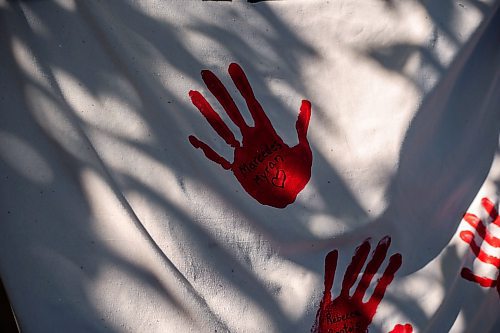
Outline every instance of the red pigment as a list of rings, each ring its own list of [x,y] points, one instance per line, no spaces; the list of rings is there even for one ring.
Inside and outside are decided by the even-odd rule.
[[[498,225],[496,226],[500,226],[500,221],[499,217],[498,212],[495,207],[494,203],[487,198],[485,198],[487,197],[483,198],[481,202],[483,206],[488,213],[492,219],[493,221],[492,223]]]
[[[460,234],[460,238],[467,243],[477,259],[487,264],[493,265],[495,267],[499,270],[498,276],[496,281],[487,277],[479,276],[475,274],[468,268],[463,268],[461,271],[461,276],[465,279],[477,283],[483,287],[492,288],[496,286],[498,293],[500,297],[500,258],[490,255],[481,249],[481,245],[476,243],[474,234],[470,231],[462,231]],[[492,235],[490,231],[486,228],[486,223],[475,215],[467,212],[464,216],[464,220],[475,229],[476,233],[487,243],[493,247],[498,248],[500,247],[500,239]],[[485,197],[480,201],[483,207],[489,215],[492,220],[492,224],[500,226],[500,220],[497,209],[495,207],[494,203]]]
[[[338,250],[331,251],[325,258],[325,268],[324,293],[316,316],[316,320],[311,332],[316,333],[347,332],[367,332],[369,326],[383,297],[388,286],[392,281],[395,274],[402,264],[402,258],[400,254],[395,254],[390,257],[389,263],[382,276],[376,285],[373,294],[367,301],[363,303],[363,298],[374,276],[381,266],[386,257],[391,240],[387,235],[378,244],[373,253],[355,290],[351,296],[350,292],[363,268],[368,257],[371,248],[369,240],[365,240],[356,250],[346,271],[339,296],[333,299],[331,293],[337,265]]]
[[[393,329],[393,330],[388,333],[412,333],[413,331],[413,327],[409,324],[401,325],[403,324],[397,324]]]
[[[488,254],[485,251],[481,250],[480,246],[475,242],[473,233],[469,231],[462,231],[460,234],[460,238],[467,243],[468,243],[472,251],[479,260],[488,264],[494,265],[496,268],[500,268],[500,258],[495,257]]]
[[[483,287],[492,288],[490,287],[495,287],[497,283],[497,281],[491,279],[486,277],[481,277],[474,274],[471,270],[467,268],[463,268],[461,271],[461,276],[465,279],[479,284]]]
[[[485,241],[489,244],[494,247],[500,247],[500,239],[493,236],[491,234],[487,229],[485,225],[482,221],[482,220],[473,214],[468,213],[464,215],[464,220],[470,224],[471,226],[475,228],[477,232],[481,237]]]
[[[222,83],[211,71],[205,70],[201,72],[202,79],[209,90],[216,98],[230,118],[240,130],[242,134],[242,143],[238,142],[231,131],[201,93],[197,91],[190,91],[189,95],[193,103],[223,140],[234,149],[234,158],[232,164],[217,153],[209,146],[194,136],[189,136],[190,143],[196,148],[201,148],[207,158],[217,163],[227,170],[231,170],[246,192],[262,204],[278,208],[283,208],[294,202],[298,194],[306,185],[311,178],[312,154],[307,138],[307,134],[311,113],[311,103],[303,99],[296,123],[296,129],[299,143],[291,148],[279,137],[255,95],[243,70],[237,63],[231,63],[228,72],[235,85],[245,100],[254,122],[254,126],[247,125],[229,93]]]

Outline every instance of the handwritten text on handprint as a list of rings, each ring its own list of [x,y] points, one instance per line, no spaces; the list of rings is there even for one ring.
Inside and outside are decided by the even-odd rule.
[[[307,133],[311,112],[311,105],[309,101],[303,99],[296,124],[296,129],[298,137],[298,144],[290,148],[277,134],[262,107],[256,98],[245,73],[239,65],[232,63],[229,67],[228,72],[238,90],[243,97],[254,121],[254,126],[250,126],[246,123],[231,96],[220,80],[211,71],[205,70],[201,72],[202,78],[207,87],[221,105],[229,117],[240,130],[242,134],[242,143],[238,142],[229,128],[199,91],[190,91],[189,95],[193,103],[206,119],[212,127],[227,144],[234,148],[234,159],[231,163],[193,135],[189,136],[190,143],[196,148],[201,148],[207,158],[217,163],[227,170],[231,170],[246,192],[262,204],[278,208],[283,208],[294,202],[298,194],[306,185],[311,177],[312,153],[307,138]]]
[[[369,240],[365,240],[356,250],[351,262],[345,273],[340,294],[337,298],[333,299],[331,293],[337,265],[338,250],[331,251],[325,258],[325,268],[324,293],[316,317],[316,321],[312,329],[312,333],[359,332],[367,332],[368,328],[385,293],[386,289],[391,282],[402,263],[402,258],[401,254],[395,254],[390,257],[389,262],[382,276],[375,286],[373,293],[367,302],[363,302],[363,298],[374,276],[381,266],[387,254],[391,241],[390,237],[385,236],[378,244],[365,268],[358,285],[352,295],[350,293],[367,259],[371,248]],[[399,331],[401,326],[394,327]]]

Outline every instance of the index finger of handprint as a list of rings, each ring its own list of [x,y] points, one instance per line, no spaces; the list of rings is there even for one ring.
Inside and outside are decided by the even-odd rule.
[[[465,279],[469,281],[477,283],[483,287],[490,288],[490,287],[494,287],[497,283],[497,281],[491,279],[486,277],[482,277],[475,274],[468,268],[464,267],[461,271],[461,276]]]
[[[389,263],[378,283],[376,286],[374,291],[367,304],[369,308],[376,308],[381,301],[389,284],[391,283],[394,277],[396,272],[398,271],[401,266],[402,262],[402,255],[398,253],[391,256]]]
[[[369,253],[371,247],[368,238],[357,248],[349,266],[347,267],[342,284],[341,294],[347,297],[351,288],[354,284],[357,279],[360,272],[365,263]]]
[[[229,67],[228,71],[233,81],[240,93],[243,97],[254,120],[256,127],[261,126],[270,126],[270,122],[268,118],[264,112],[262,107],[256,98],[249,82],[243,70],[239,65],[235,63],[231,63]]]
[[[391,237],[387,236],[381,239],[373,253],[372,257],[368,263],[356,290],[352,298],[358,299],[360,301],[362,300],[367,289],[374,276],[377,272],[382,264],[387,254],[389,247],[391,243]]]
[[[234,101],[225,87],[215,74],[208,70],[201,71],[202,78],[210,92],[214,95],[226,112],[232,121],[242,130],[248,127],[243,118],[236,105]]]
[[[188,92],[192,102],[198,109],[207,120],[214,130],[224,139],[226,143],[233,147],[238,147],[240,146],[239,142],[235,139],[234,135],[227,125],[223,121],[220,116],[216,113],[208,102],[203,96],[200,92],[192,90],[193,91]]]

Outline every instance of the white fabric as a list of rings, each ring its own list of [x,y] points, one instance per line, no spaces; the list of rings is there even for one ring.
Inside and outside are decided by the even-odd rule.
[[[472,267],[474,255],[459,237],[461,217],[467,210],[482,215],[479,200],[486,196],[496,201],[499,190],[500,23],[499,0],[450,1],[290,0],[257,3],[189,1],[0,1],[0,272],[23,332],[310,332],[322,296],[325,254],[336,248],[340,254],[335,291],[355,248],[368,236],[375,242],[387,234],[392,237],[391,253],[401,253],[404,259],[375,316],[369,332],[388,332],[398,323],[411,323],[415,332],[491,332],[500,310],[497,292],[460,278],[461,267]],[[213,130],[187,96],[192,88],[203,93],[238,137],[239,133],[203,84],[199,71],[209,68],[222,80],[249,122],[250,117],[226,70],[231,62],[240,64],[276,131],[289,146],[297,143],[295,124],[301,100],[308,99],[313,105],[308,137],[313,153],[312,178],[293,204],[281,209],[262,205],[245,192],[232,173],[211,162],[188,142],[188,135],[195,134],[231,162],[232,150]],[[475,265],[474,269],[495,278],[498,273]]]

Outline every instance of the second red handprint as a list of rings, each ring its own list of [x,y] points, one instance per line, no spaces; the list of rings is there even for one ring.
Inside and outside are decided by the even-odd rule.
[[[324,291],[316,317],[315,323],[311,331],[313,333],[328,333],[343,332],[366,333],[388,287],[402,264],[402,256],[398,253],[391,256],[388,264],[381,277],[376,283],[372,294],[366,302],[362,301],[375,275],[385,260],[391,241],[390,237],[386,236],[378,243],[353,293],[350,292],[361,273],[369,254],[371,246],[369,240],[365,240],[357,249],[345,273],[340,294],[333,300],[331,292],[337,267],[338,251],[333,249],[325,258],[325,268]],[[391,333],[413,332],[410,324],[402,325],[400,324],[395,326]]]
[[[470,248],[481,264],[493,266],[497,271],[497,279],[492,279],[485,276],[476,275],[472,270],[466,267],[462,268],[461,275],[464,279],[477,283],[483,287],[492,288],[496,287],[500,297],[500,258],[486,252],[483,248],[482,244],[488,244],[485,249],[499,249],[500,247],[500,238],[496,237],[489,229],[485,218],[484,221],[477,216],[471,213],[466,213],[463,218],[468,224],[474,228],[477,234],[482,241],[478,244],[475,239],[475,234],[468,230],[460,231],[460,238],[464,241],[469,244]],[[488,214],[491,220],[492,230],[497,230],[500,226],[500,217],[494,203],[485,197],[481,200],[481,204]]]
[[[190,91],[189,95],[193,103],[206,119],[212,127],[225,142],[234,148],[234,159],[231,163],[193,135],[189,136],[190,143],[196,148],[201,148],[207,158],[217,163],[227,170],[231,170],[246,192],[262,204],[278,208],[283,208],[294,202],[298,194],[306,185],[311,178],[312,154],[307,138],[307,131],[311,114],[311,105],[309,101],[303,99],[296,123],[296,129],[298,137],[298,144],[293,147],[289,147],[276,132],[256,97],[244,72],[238,64],[232,63],[229,67],[228,72],[238,90],[245,100],[255,125],[250,127],[245,121],[229,93],[220,80],[209,69],[201,72],[202,78],[207,87],[221,105],[229,117],[240,130],[242,134],[242,142],[237,141],[233,133],[199,91]]]

